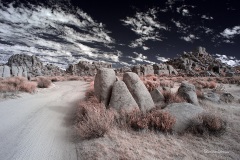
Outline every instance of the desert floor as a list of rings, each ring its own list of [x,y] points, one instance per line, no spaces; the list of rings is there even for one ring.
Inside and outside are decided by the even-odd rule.
[[[85,90],[88,85],[86,82],[76,81],[69,81],[67,82],[56,82],[50,89],[38,89],[37,93],[31,94],[25,94],[27,93],[20,94],[20,98],[12,99],[8,99],[0,102],[0,160],[11,160],[15,159],[20,160],[77,160],[77,154],[75,144],[72,140],[72,127],[70,123],[74,113],[74,108],[77,104],[84,96]]]
[[[56,82],[50,89],[39,89],[35,94],[20,94],[20,98],[11,99],[7,99],[0,102],[0,159],[9,160],[13,159],[24,160],[52,159],[56,160],[85,159],[101,159],[105,160],[116,159],[201,159],[239,159],[240,155],[240,104],[237,100],[240,98],[240,87],[236,85],[225,85],[225,91],[232,93],[236,97],[236,102],[231,104],[221,103],[214,103],[207,101],[201,101],[202,107],[207,111],[219,115],[228,122],[226,133],[220,136],[199,136],[188,133],[181,135],[176,135],[160,133],[153,133],[149,131],[135,132],[137,131],[121,130],[114,127],[105,137],[88,140],[79,140],[74,132],[73,123],[75,108],[80,100],[84,98],[84,94],[88,86],[88,83],[79,81],[67,81],[65,82]],[[180,84],[176,84],[172,91],[176,91]]]

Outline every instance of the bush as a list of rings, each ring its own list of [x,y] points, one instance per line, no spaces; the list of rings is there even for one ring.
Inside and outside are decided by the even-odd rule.
[[[140,112],[142,111],[135,110],[129,113],[125,112],[124,113],[122,112],[119,117],[120,119],[121,117],[120,124],[122,126],[127,126],[135,130],[141,130],[146,129],[158,131],[169,132],[171,131],[173,126],[175,123],[175,118],[171,116],[168,112],[160,111],[162,110],[156,110],[156,109],[146,113]],[[123,124],[122,120],[125,120],[126,125],[123,125]],[[117,120],[119,123],[119,119]]]
[[[80,137],[83,139],[88,139],[102,137],[111,129],[113,123],[114,117],[114,115],[112,111],[106,109],[104,105],[99,103],[92,103],[88,102],[84,101],[86,102],[81,102],[78,108],[77,115],[77,119],[76,128]]]
[[[207,113],[205,113],[200,115],[194,119],[192,124],[189,128],[188,130],[193,133],[195,134],[202,135],[219,135],[223,134],[226,130],[226,125],[227,125],[226,121],[221,118],[220,117],[213,114]]]
[[[179,103],[186,102],[186,100],[177,94],[175,93],[170,92],[172,91],[165,91],[164,90],[163,95],[165,99],[165,103],[168,104],[175,103]]]
[[[26,78],[20,77],[9,77],[11,78],[6,78],[1,80],[0,83],[0,92],[15,92],[20,91],[27,92],[31,93],[34,92],[37,86],[38,85],[34,82],[29,82]]]
[[[40,88],[46,88],[50,87],[51,83],[51,82],[48,78],[44,77],[37,77],[37,81],[39,89]]]

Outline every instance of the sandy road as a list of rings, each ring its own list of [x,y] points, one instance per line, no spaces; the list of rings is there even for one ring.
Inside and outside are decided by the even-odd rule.
[[[57,82],[53,88],[40,90],[39,92],[32,95],[25,94],[20,98],[0,102],[0,160],[78,160],[75,145],[72,141],[71,134],[72,130],[69,122],[74,112],[74,108],[80,99],[84,97],[84,93],[88,85],[86,82],[71,81],[69,82]]]

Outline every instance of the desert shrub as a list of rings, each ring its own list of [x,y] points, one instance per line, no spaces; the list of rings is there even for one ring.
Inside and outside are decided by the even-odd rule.
[[[20,85],[19,90],[25,92],[32,93],[36,90],[37,86],[37,83],[36,82],[32,82],[26,81]]]
[[[52,82],[65,81],[66,79],[62,76],[56,76],[52,77],[49,77],[49,80],[53,81]]]
[[[50,87],[51,83],[52,84],[50,80],[48,78],[44,77],[37,77],[37,81],[39,89],[40,88],[46,88]]]
[[[163,95],[165,99],[166,100],[164,100],[166,104],[176,103],[180,103],[185,102],[187,101],[176,93],[172,93],[171,91],[163,91]]]
[[[169,81],[163,80],[165,81],[160,81],[160,86],[163,87],[168,87],[173,88],[174,84],[174,82],[173,81]]]
[[[194,134],[203,135],[222,135],[226,130],[226,128],[227,124],[225,120],[224,120],[220,117],[216,115],[208,113],[203,113],[205,114],[198,115],[194,120],[193,118],[193,123],[191,123],[191,125],[188,130]]]
[[[79,76],[69,76],[65,79],[67,79],[67,81],[76,81],[83,80],[83,78]]]
[[[92,81],[89,86],[86,92],[85,91],[85,96],[87,100],[94,97],[95,96],[94,91],[94,81]]]
[[[160,110],[155,109],[146,113],[142,112],[138,110],[135,110],[131,112],[124,112],[120,113],[120,115],[117,120],[119,126],[119,123],[121,127],[123,127],[130,128],[136,130],[140,130],[147,129],[156,131],[169,132],[171,131],[173,126],[175,123],[175,118],[168,113]],[[116,122],[116,117],[115,120]]]
[[[27,92],[31,93],[35,91],[37,84],[34,82],[29,82],[26,78],[20,77],[9,77],[11,78],[6,78],[1,80],[0,83],[0,92],[15,92],[20,91]]]
[[[174,123],[175,125],[176,119],[167,112],[166,112],[159,110],[154,110],[147,113],[146,118],[148,121],[148,128],[151,129],[157,130],[159,131],[168,132],[172,130]]]
[[[83,139],[88,139],[102,137],[108,132],[109,132],[112,126],[114,118],[114,115],[112,111],[111,110],[107,110],[103,104],[99,103],[93,103],[84,101],[83,103],[82,101],[78,107],[77,114],[77,121],[75,126],[78,132],[79,136]]]
[[[204,94],[201,90],[197,89],[196,92],[197,97],[200,99],[204,99]]]
[[[158,87],[159,87],[159,83],[158,83],[154,81],[146,80],[148,81],[144,81],[144,83],[149,92],[152,91]]]

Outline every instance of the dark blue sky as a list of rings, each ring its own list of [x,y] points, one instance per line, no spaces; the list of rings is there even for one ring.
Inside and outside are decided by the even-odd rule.
[[[117,1],[75,0],[67,1],[63,0],[41,1],[34,0],[30,1],[6,1],[2,0],[0,23],[0,49],[5,55],[17,53],[30,53],[39,55],[46,61],[56,63],[73,62],[77,61],[76,57],[82,57],[92,60],[101,60],[116,63],[129,64],[158,62],[167,58],[172,58],[184,51],[191,51],[198,46],[202,46],[206,48],[209,53],[233,56],[240,60],[240,19],[240,3],[236,0],[223,0],[219,1],[209,0],[168,0],[164,1],[156,0],[141,1],[139,0]],[[7,32],[6,29],[10,27],[12,29]],[[14,27],[20,29],[14,32]],[[61,57],[60,61],[55,57]],[[22,17],[23,20],[16,19]],[[12,3],[12,7],[8,5]],[[28,30],[31,34],[27,34]],[[43,23],[43,26],[38,25]]]

